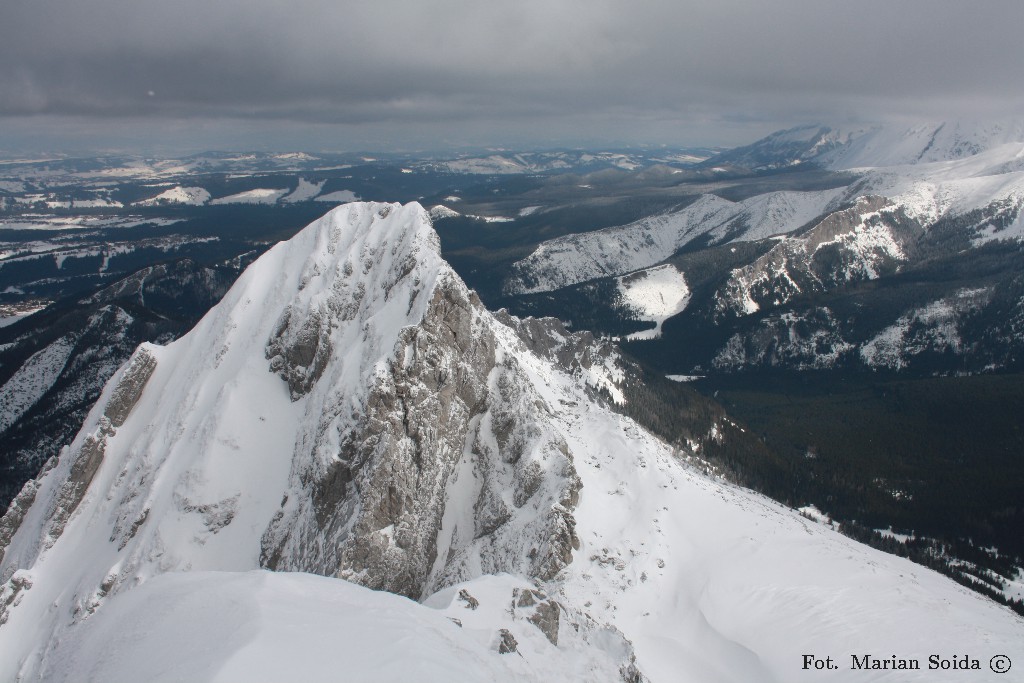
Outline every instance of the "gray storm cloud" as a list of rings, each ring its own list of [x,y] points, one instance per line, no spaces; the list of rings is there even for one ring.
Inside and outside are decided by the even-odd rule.
[[[1017,112],[1024,80],[1024,43],[1017,34],[1024,23],[1024,2],[996,0],[968,4],[942,0],[833,1],[799,0],[709,2],[525,0],[513,3],[463,0],[350,2],[239,0],[8,0],[0,26],[0,117],[73,116],[91,118],[242,118],[314,123],[423,125],[546,122],[554,128],[584,125],[599,130],[603,122],[678,124],[844,117],[929,116]]]

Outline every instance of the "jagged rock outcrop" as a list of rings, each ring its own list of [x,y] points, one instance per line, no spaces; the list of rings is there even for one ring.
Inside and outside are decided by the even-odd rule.
[[[547,423],[548,406],[533,390],[500,336],[511,337],[517,330],[496,330],[494,319],[454,275],[445,275],[436,283],[419,326],[401,329],[393,354],[382,363],[359,407],[323,414],[308,443],[316,458],[297,458],[292,480],[296,493],[288,498],[263,539],[262,563],[269,568],[335,574],[371,587],[417,597],[455,580],[469,578],[467,552],[489,572],[516,571],[547,580],[570,561],[574,539],[572,514],[579,486],[568,448]],[[478,490],[472,493],[473,527],[453,529],[438,544],[450,488],[461,477],[472,477]],[[323,323],[289,317],[297,332],[286,325],[274,332],[273,349],[281,338],[292,338],[308,349],[303,330]],[[546,483],[541,471],[555,472]],[[293,398],[297,389],[287,374]],[[323,321],[319,313],[312,313],[311,320]]]
[[[508,629],[500,629],[499,632],[500,641],[498,645],[498,650],[499,654],[505,654],[516,653],[517,649],[518,643],[512,634]]]
[[[883,197],[861,197],[852,207],[832,213],[813,227],[797,236],[784,239],[762,256],[749,265],[734,270],[727,281],[715,294],[712,312],[713,319],[719,322],[787,303],[797,295],[827,291],[860,281],[876,279],[883,273],[893,273],[907,258],[906,253],[912,238],[922,233],[922,227],[906,215],[902,209]]]

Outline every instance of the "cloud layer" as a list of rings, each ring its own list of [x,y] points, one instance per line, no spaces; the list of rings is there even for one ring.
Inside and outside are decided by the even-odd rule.
[[[750,130],[811,120],[1007,115],[1020,108],[1024,78],[1023,4],[1016,0],[992,0],[969,4],[940,0],[756,0],[707,1],[525,0],[504,3],[475,0],[333,0],[175,0],[9,0],[0,27],[0,114],[25,126],[64,117],[90,121],[257,121],[251,127],[290,125],[410,136],[514,134],[617,136],[649,141],[688,128],[725,138]]]

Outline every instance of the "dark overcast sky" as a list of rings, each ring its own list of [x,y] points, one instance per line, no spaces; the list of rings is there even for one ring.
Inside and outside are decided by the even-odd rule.
[[[0,148],[51,150],[109,147],[187,149],[207,148],[420,149],[464,145],[547,146],[588,143],[742,144],[772,130],[800,123],[1016,116],[1024,102],[1024,3],[1019,0],[633,0],[504,0],[348,0],[5,0],[0,11]]]

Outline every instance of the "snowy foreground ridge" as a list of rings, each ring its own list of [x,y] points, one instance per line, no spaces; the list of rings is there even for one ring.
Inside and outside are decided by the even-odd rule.
[[[710,479],[687,467],[672,449],[594,399],[588,383],[613,392],[620,368],[614,350],[547,320],[523,320],[488,312],[440,257],[438,240],[421,206],[358,203],[341,206],[257,260],[192,332],[166,347],[144,345],[112,379],[72,445],[18,496],[0,525],[0,681],[590,681],[715,682],[1024,680],[1024,620],[923,567],[860,545],[756,494]],[[921,670],[890,672],[850,668],[852,656],[920,661]],[[929,670],[929,656],[978,660],[983,671]],[[1008,655],[1015,668],[999,677],[987,668],[995,655]],[[806,655],[834,661],[837,670],[805,669]]]

